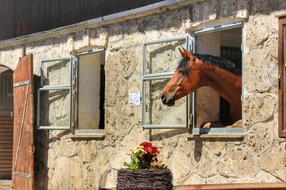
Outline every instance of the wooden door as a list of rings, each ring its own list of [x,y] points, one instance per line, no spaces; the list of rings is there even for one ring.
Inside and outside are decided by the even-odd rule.
[[[34,144],[33,129],[34,119],[33,115],[34,111],[33,96],[33,61],[32,55],[28,55],[21,58],[14,72],[13,81],[14,79],[14,119],[13,142],[13,152],[12,175],[12,183],[13,189],[20,190],[32,190],[34,183]]]

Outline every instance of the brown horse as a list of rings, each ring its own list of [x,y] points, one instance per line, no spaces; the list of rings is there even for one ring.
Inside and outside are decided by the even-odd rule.
[[[208,55],[198,55],[184,49],[179,49],[183,57],[178,66],[173,76],[162,90],[161,97],[163,104],[170,106],[174,105],[175,101],[204,86],[208,86],[214,89],[217,93],[228,101],[230,105],[230,115],[233,122],[241,119],[241,77],[238,70],[232,62],[225,60],[219,58],[214,56]]]

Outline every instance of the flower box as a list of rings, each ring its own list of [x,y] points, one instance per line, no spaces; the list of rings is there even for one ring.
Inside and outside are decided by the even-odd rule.
[[[121,169],[118,171],[117,182],[117,189],[120,190],[172,190],[172,175],[171,171],[167,167],[167,166],[160,161],[158,161],[157,156],[159,152],[158,148],[148,141],[144,141],[132,150],[131,159],[130,163],[124,162],[124,166],[128,167],[125,169]]]
[[[134,170],[126,169],[121,169],[118,171],[117,182],[117,189],[120,190],[130,190],[134,189],[139,190],[171,190],[173,186],[172,185],[172,174],[170,170],[168,169],[138,169]]]

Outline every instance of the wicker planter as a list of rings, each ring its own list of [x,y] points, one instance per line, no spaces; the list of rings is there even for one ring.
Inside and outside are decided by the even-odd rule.
[[[170,170],[168,169],[146,170],[142,169],[134,170],[125,169],[121,169],[118,171],[117,182],[117,189],[120,190],[130,190],[134,189],[139,190],[171,190],[172,188],[172,174]]]

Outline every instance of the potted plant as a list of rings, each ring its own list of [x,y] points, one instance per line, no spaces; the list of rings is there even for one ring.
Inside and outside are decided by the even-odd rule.
[[[118,170],[117,183],[117,189],[120,190],[132,189],[141,190],[146,190],[150,189],[155,190],[172,190],[172,173],[162,162],[158,161],[157,156],[159,153],[159,149],[150,142],[145,141],[141,143],[133,150],[132,149],[131,160],[129,163],[123,163],[126,168]]]

